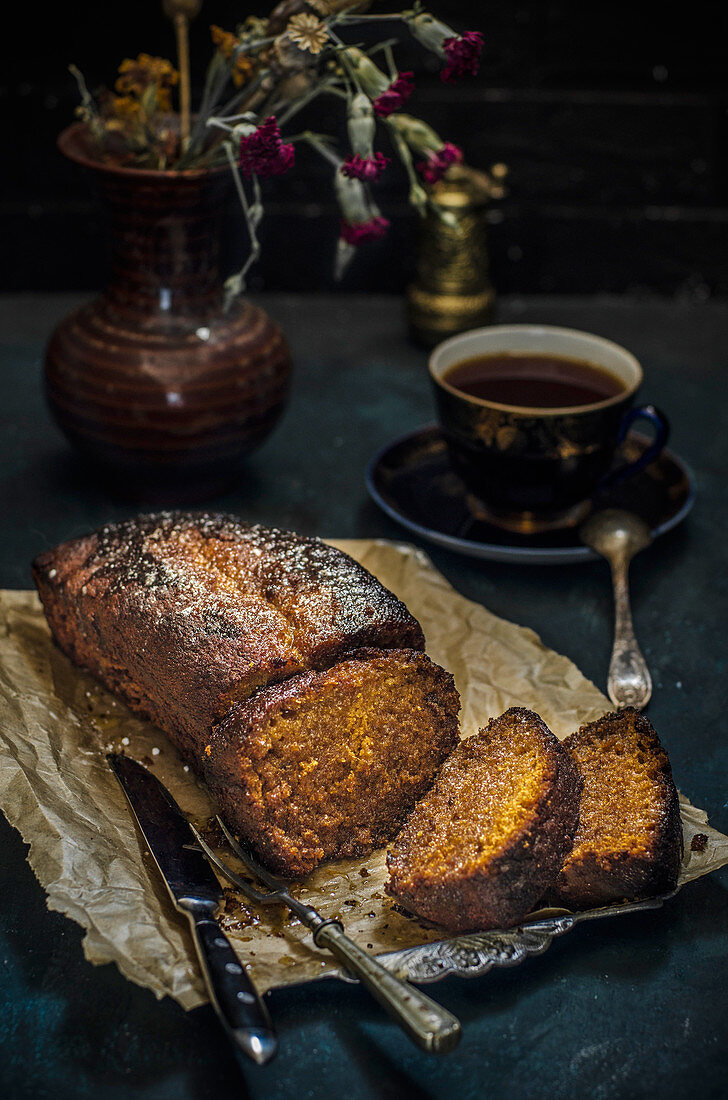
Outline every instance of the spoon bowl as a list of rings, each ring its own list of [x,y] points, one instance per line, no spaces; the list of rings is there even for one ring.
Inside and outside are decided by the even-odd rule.
[[[582,525],[580,533],[583,542],[609,561],[611,557],[625,555],[628,561],[638,552],[651,544],[653,535],[646,523],[635,514],[621,509],[607,509],[592,514]]]

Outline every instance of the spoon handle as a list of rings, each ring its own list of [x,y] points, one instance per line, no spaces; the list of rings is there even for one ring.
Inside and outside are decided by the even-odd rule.
[[[628,560],[618,559],[611,562],[615,607],[615,621],[614,640],[608,676],[608,693],[612,702],[619,708],[631,706],[641,710],[648,702],[652,693],[652,681],[646,662],[635,637],[631,613],[628,582]]]

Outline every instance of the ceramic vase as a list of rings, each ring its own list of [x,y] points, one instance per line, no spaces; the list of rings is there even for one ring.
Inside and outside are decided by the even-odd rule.
[[[242,298],[224,310],[219,257],[225,207],[230,181],[228,169],[177,172],[134,169],[106,164],[93,157],[83,124],[76,124],[62,133],[58,146],[67,157],[92,171],[111,216],[111,277],[105,294],[67,316],[55,331],[48,346],[45,365],[46,394],[51,411],[66,436],[96,470],[103,472],[127,495],[173,503],[200,500],[226,488],[243,475],[241,461],[268,436],[283,411],[288,392],[291,366],[289,349],[280,329],[262,309]]]

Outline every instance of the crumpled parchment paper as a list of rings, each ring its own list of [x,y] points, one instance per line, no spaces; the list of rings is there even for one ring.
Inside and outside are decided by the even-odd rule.
[[[200,826],[215,813],[207,793],[157,728],[136,718],[86,674],[76,669],[53,644],[35,592],[0,591],[0,807],[30,846],[28,859],[46,893],[49,907],[67,914],[85,928],[84,953],[93,963],[115,962],[125,976],[159,995],[169,994],[188,1010],[207,1000],[185,919],[175,911],[104,756],[107,751],[124,751],[151,767]],[[431,658],[453,672],[462,698],[462,733],[467,736],[511,705],[523,705],[537,711],[559,738],[612,708],[607,699],[565,658],[547,649],[532,631],[499,618],[456,593],[419,549],[383,541],[337,541],[401,598],[423,625]],[[318,869],[297,891],[327,916],[339,916],[353,939],[379,953],[444,938],[442,929],[404,914],[384,893],[386,855],[382,850],[365,859],[342,861]],[[257,913],[230,891],[222,923],[260,990],[313,979],[338,969],[335,960],[312,946],[309,932],[280,906]],[[682,808],[686,847],[681,883],[728,863],[728,839],[708,827],[704,813],[686,802]],[[690,842],[696,832],[707,837],[703,851],[693,851]]]

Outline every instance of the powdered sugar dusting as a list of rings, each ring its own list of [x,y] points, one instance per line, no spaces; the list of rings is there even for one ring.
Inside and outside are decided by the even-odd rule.
[[[348,652],[366,647],[424,649],[421,629],[400,601],[352,558],[317,539],[241,521],[227,515],[164,512],[102,527],[98,532],[49,551],[36,568],[49,619],[75,662],[87,668],[137,712],[164,728],[189,760],[199,760],[210,728],[236,703],[262,687],[309,669],[328,668]]]
[[[235,637],[266,625],[298,659],[317,661],[333,642],[348,648],[364,645],[423,647],[421,631],[402,603],[351,558],[316,539],[275,528],[246,523],[227,515],[164,512],[101,528],[88,565],[91,575],[103,578],[111,593],[122,594],[146,610],[155,608],[161,595],[170,600],[170,614],[182,622],[193,619],[205,633]]]

